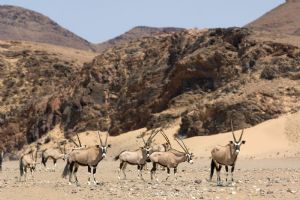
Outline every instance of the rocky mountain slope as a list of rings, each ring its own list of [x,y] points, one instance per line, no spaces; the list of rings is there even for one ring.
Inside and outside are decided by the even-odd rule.
[[[256,29],[254,30],[258,30],[271,31],[277,33],[283,33],[287,34],[300,35],[300,0],[287,0],[285,3],[275,8],[261,17],[254,21],[248,24],[246,27]]]
[[[100,119],[110,116],[110,134],[117,134],[145,126],[152,127],[162,125],[177,118],[182,117],[181,134],[190,135],[203,135],[228,131],[231,116],[239,128],[253,125],[287,112],[292,112],[299,109],[299,65],[299,48],[290,45],[250,39],[252,32],[246,29],[234,28],[230,29],[216,29],[205,32],[189,31],[184,31],[158,37],[146,38],[111,49],[96,57],[92,63],[86,66],[84,79],[78,87],[74,98],[78,102],[82,102],[80,109],[82,120],[79,118],[72,120],[78,126],[85,129],[92,124],[100,129],[104,127],[99,121],[88,120],[89,112],[99,113]],[[105,87],[109,95],[107,104],[103,104],[96,95],[101,93]]]
[[[79,49],[92,51],[90,50],[94,50],[91,44],[87,41],[83,39],[71,32],[63,28],[55,22],[40,13],[19,7],[13,6],[0,6],[0,40],[13,40],[32,41],[37,42],[46,43]]]
[[[111,135],[115,135],[147,126],[148,128],[167,125],[175,120],[182,120],[179,134],[190,136],[213,134],[230,130],[230,119],[233,118],[235,128],[248,127],[289,112],[294,112],[300,109],[299,101],[300,97],[300,49],[292,45],[255,38],[260,34],[244,28],[230,28],[228,29],[196,30],[188,30],[135,40],[106,50],[87,64],[82,65],[78,62],[66,61],[63,55],[55,54],[44,51],[21,51],[13,50],[12,44],[3,44],[0,53],[1,71],[5,72],[1,79],[1,117],[0,140],[6,144],[6,148],[14,148],[21,147],[24,143],[33,141],[40,137],[55,126],[59,124],[67,137],[77,132],[88,130],[108,130]]]
[[[24,144],[34,140],[53,128],[55,124],[60,122],[60,114],[55,110],[60,106],[57,98],[67,96],[72,88],[72,83],[85,62],[91,62],[95,54],[90,52],[50,45],[30,42],[0,41],[0,138],[0,149],[2,144],[6,144],[8,150],[15,148],[20,148]],[[41,121],[35,121],[40,117]]]
[[[109,40],[105,42],[98,44],[95,45],[95,49],[99,52],[101,52],[109,48],[111,48],[115,46],[121,45],[127,42],[132,41],[143,38],[144,37],[151,37],[174,32],[180,31],[184,30],[181,28],[167,27],[161,28],[142,26],[137,26],[115,38]]]

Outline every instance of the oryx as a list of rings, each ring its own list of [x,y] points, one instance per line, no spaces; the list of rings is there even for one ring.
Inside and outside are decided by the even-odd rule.
[[[143,137],[144,146],[134,151],[130,151],[126,150],[121,152],[120,154],[116,156],[114,160],[116,160],[120,159],[120,164],[118,172],[118,178],[121,179],[120,175],[120,171],[122,170],[124,177],[125,180],[126,178],[125,170],[127,165],[128,164],[133,165],[137,165],[138,167],[139,175],[140,179],[143,179],[142,174],[142,170],[144,166],[146,163],[146,161],[151,153],[152,152],[151,147],[151,143],[153,139],[158,132],[159,131],[153,131],[146,142]]]
[[[20,174],[19,181],[21,181],[22,176],[25,176],[25,182],[27,179],[27,168],[29,168],[31,173],[32,179],[33,177],[33,173],[35,169],[37,162],[37,155],[39,148],[40,144],[38,142],[35,147],[31,148],[28,152],[24,153],[20,158],[19,162],[19,166]]]
[[[232,119],[231,122],[231,126],[232,134],[234,141],[230,141],[226,146],[218,146],[212,149],[211,154],[212,155],[211,166],[210,180],[211,182],[214,173],[214,169],[216,169],[217,173],[217,185],[221,185],[220,171],[223,165],[225,165],[226,175],[226,181],[227,183],[228,173],[228,166],[231,166],[231,180],[233,183],[233,174],[237,158],[240,151],[240,146],[246,142],[242,139],[242,137],[244,132],[243,128],[240,136],[238,141],[236,138],[233,130]]]
[[[96,169],[98,164],[102,159],[106,157],[107,149],[109,147],[111,147],[111,145],[107,145],[108,134],[106,134],[106,138],[104,143],[103,143],[99,132],[97,132],[100,141],[100,145],[91,146],[87,147],[75,148],[68,154],[67,163],[62,174],[63,179],[64,178],[69,174],[69,184],[71,184],[73,173],[75,178],[75,182],[78,186],[78,181],[77,176],[76,174],[79,167],[80,166],[88,166],[89,177],[88,180],[88,184],[90,184],[90,177],[92,173],[94,185],[98,183],[97,182],[95,177]]]
[[[53,165],[52,171],[55,171],[57,159],[58,160],[60,159],[65,160],[67,156],[65,146],[66,144],[64,140],[64,146],[63,151],[60,146],[62,144],[58,144],[58,148],[52,148],[46,149],[42,151],[42,159],[41,161],[44,166],[46,169],[47,171],[46,164],[48,159],[50,158],[54,161],[53,162],[54,167]]]
[[[154,177],[156,172],[156,168],[157,164],[158,164],[167,168],[167,171],[168,175],[166,179],[167,180],[170,175],[170,168],[174,168],[174,174],[175,176],[177,172],[177,168],[179,164],[186,161],[190,163],[191,164],[193,164],[193,159],[192,161],[193,154],[189,152],[186,146],[182,140],[181,141],[180,139],[181,143],[175,137],[175,140],[180,146],[184,152],[179,151],[174,149],[171,149],[165,152],[153,152],[149,157],[153,165],[153,166],[151,170],[151,179],[152,181]]]

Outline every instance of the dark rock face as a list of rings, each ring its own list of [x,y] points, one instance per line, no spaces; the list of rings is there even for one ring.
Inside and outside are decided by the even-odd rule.
[[[181,117],[182,122],[179,134],[189,136],[213,134],[230,130],[230,119],[233,118],[234,128],[248,127],[278,116],[282,114],[299,110],[300,88],[299,72],[300,50],[294,46],[270,42],[256,41],[247,37],[253,33],[245,28],[230,28],[204,31],[184,31],[153,37],[149,37],[123,44],[105,51],[91,62],[79,68],[70,63],[65,63],[55,56],[46,54],[42,56],[37,53],[27,52],[6,52],[7,56],[21,56],[20,69],[26,69],[25,82],[31,82],[30,93],[12,87],[19,83],[5,78],[6,89],[0,91],[12,98],[11,91],[26,98],[31,93],[34,98],[29,98],[27,102],[13,111],[13,102],[6,100],[12,108],[10,112],[3,112],[0,122],[4,125],[0,128],[1,140],[13,148],[21,147],[24,143],[33,141],[51,129],[59,123],[67,135],[86,130],[108,130],[111,135],[116,135],[127,131],[145,127],[151,128],[161,126],[165,126]],[[3,60],[3,70],[8,64]],[[22,80],[22,76],[18,76],[14,79]]]
[[[147,38],[125,44],[108,50],[94,59],[94,61],[85,67],[83,80],[78,88],[74,98],[77,102],[81,102],[81,110],[75,126],[82,123],[81,128],[88,129],[88,127],[109,129],[110,134],[114,135],[146,126],[150,128],[165,125],[182,115],[182,123],[180,133],[190,136],[211,134],[229,130],[230,117],[234,120],[235,128],[248,127],[269,119],[276,117],[281,114],[299,109],[297,102],[299,95],[291,95],[289,91],[299,90],[299,49],[293,46],[266,42],[257,42],[253,40],[248,40],[249,30],[238,28],[216,29],[205,32],[192,34],[188,31],[184,31],[159,37]],[[182,111],[165,113],[166,110],[183,108]],[[291,101],[280,107],[286,95]],[[282,88],[282,83],[289,84]],[[106,100],[104,93],[104,87],[106,91]],[[97,115],[100,120],[94,120]],[[267,72],[270,68],[272,73]],[[272,79],[272,82],[265,81]],[[194,114],[190,115],[191,110]]]
[[[75,75],[80,67],[77,63],[70,62],[61,58],[62,55],[49,53],[45,51],[33,50],[14,50],[14,46],[20,46],[19,43],[14,44],[8,43],[4,49],[1,49],[0,56],[0,67],[2,72],[0,75],[1,84],[0,95],[0,142],[4,144],[8,152],[14,149],[19,149],[25,144],[34,141],[50,130],[56,125],[60,123],[62,115],[61,109],[65,98],[69,96],[74,80]]]

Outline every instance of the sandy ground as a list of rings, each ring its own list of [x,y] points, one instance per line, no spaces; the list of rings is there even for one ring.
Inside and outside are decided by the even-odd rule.
[[[109,150],[107,158],[99,163],[96,175],[100,185],[86,185],[88,176],[87,167],[81,167],[78,172],[78,176],[81,186],[69,185],[67,180],[61,178],[61,173],[64,166],[64,161],[59,162],[56,172],[46,172],[39,164],[33,180],[29,175],[29,179],[26,183],[17,181],[19,174],[17,161],[4,162],[3,170],[0,174],[0,199],[28,199],[32,200],[45,199],[157,199],[300,199],[300,149],[299,145],[300,125],[300,112],[268,121],[250,129],[246,129],[243,138],[247,142],[241,148],[234,175],[235,179],[234,185],[223,182],[223,186],[216,186],[215,176],[212,183],[207,181],[210,168],[210,149],[217,145],[226,145],[228,141],[232,139],[231,133],[225,133],[212,136],[188,138],[184,140],[186,144],[195,155],[194,164],[183,163],[178,166],[177,181],[173,175],[165,182],[166,171],[158,171],[159,182],[151,181],[149,171],[144,171],[145,182],[138,179],[135,166],[127,166],[127,180],[118,180],[117,173],[119,161],[113,161],[113,157],[117,155],[122,149],[135,149],[137,143],[142,144],[141,140],[136,138],[144,129],[131,132],[115,137],[110,137],[109,142],[113,146]],[[97,133],[89,131],[79,134],[83,144],[90,145],[98,142]],[[165,131],[170,138],[173,147],[179,149],[172,137],[178,128],[178,124]],[[164,139],[159,135],[155,141],[161,143]],[[223,169],[221,177],[224,182],[225,174]],[[59,135],[55,131],[51,135]],[[238,136],[240,131],[235,131]],[[51,161],[48,166],[52,166]]]

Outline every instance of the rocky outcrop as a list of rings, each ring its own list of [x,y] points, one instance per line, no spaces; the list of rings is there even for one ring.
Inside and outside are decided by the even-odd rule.
[[[229,130],[229,119],[233,117],[237,127],[247,127],[278,116],[281,114],[299,109],[299,94],[295,91],[299,91],[299,49],[293,46],[269,42],[258,42],[247,38],[252,33],[248,29],[232,28],[230,29],[216,29],[205,32],[192,33],[187,31],[151,38],[146,38],[107,50],[101,55],[95,58],[93,62],[86,66],[84,70],[84,78],[75,95],[76,102],[81,102],[80,106],[79,117],[73,125],[84,124],[80,130],[88,129],[88,127],[109,128],[109,132],[113,135],[146,126],[150,128],[163,125],[181,116],[183,121],[180,133],[190,136],[211,134]],[[182,110],[175,113],[164,112],[169,109]],[[94,120],[97,115],[102,120]],[[105,90],[107,95],[103,95]]]

